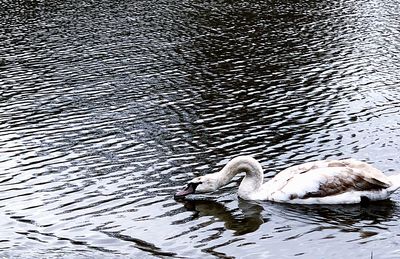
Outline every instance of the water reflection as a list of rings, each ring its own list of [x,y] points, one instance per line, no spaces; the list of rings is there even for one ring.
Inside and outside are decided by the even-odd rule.
[[[382,201],[376,201],[365,204],[343,205],[336,205],[332,206],[328,205],[308,205],[302,206],[290,204],[274,204],[275,208],[279,207],[285,211],[285,215],[289,218],[293,215],[304,215],[299,218],[307,218],[327,222],[331,222],[331,224],[339,224],[343,223],[347,225],[352,225],[364,220],[373,220],[373,222],[380,223],[390,220],[393,214],[398,208],[396,202],[389,200]]]
[[[205,200],[187,199],[181,202],[187,210],[196,212],[192,216],[192,220],[196,220],[201,217],[207,216],[211,216],[213,221],[216,219],[223,222],[225,228],[232,231],[235,236],[239,236],[256,231],[260,225],[264,223],[266,219],[263,218],[261,213],[262,211],[262,206],[240,199],[238,203],[238,207],[240,210],[239,216],[236,210],[231,210],[225,206],[220,202],[215,201],[211,200]]]
[[[343,205],[302,205],[282,204],[270,202],[264,202],[246,201],[238,198],[238,206],[240,213],[235,209],[230,209],[220,202],[209,199],[192,199],[180,201],[186,210],[195,212],[191,216],[191,220],[198,220],[202,217],[209,217],[209,223],[217,221],[223,221],[225,229],[232,230],[235,236],[244,235],[258,230],[261,225],[271,220],[271,218],[280,217],[288,222],[299,223],[304,223],[310,226],[315,226],[306,232],[296,235],[287,237],[285,240],[293,239],[326,229],[335,229],[345,232],[357,232],[360,238],[368,238],[377,234],[382,230],[389,228],[385,224],[393,220],[393,214],[399,215],[398,205],[393,201],[389,200],[375,202],[371,202],[367,204]],[[285,225],[277,228],[278,230],[293,231],[289,226]],[[381,226],[376,231],[372,231],[376,225]],[[274,230],[271,229],[269,234],[272,235]]]

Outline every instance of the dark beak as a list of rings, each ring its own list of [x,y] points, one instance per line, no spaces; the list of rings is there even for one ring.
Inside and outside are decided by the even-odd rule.
[[[198,184],[192,183],[188,183],[188,184],[184,189],[180,190],[179,191],[175,193],[174,198],[177,199],[182,198],[190,194],[191,194],[195,193],[195,190]]]

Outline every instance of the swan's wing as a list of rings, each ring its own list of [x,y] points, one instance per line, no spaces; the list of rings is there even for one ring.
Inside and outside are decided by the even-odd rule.
[[[279,200],[283,200],[302,199],[331,196],[353,191],[376,191],[388,188],[391,184],[383,173],[366,163],[353,160],[336,160],[334,161],[320,161],[304,164],[286,169],[273,178],[270,187],[273,186],[271,195]]]
[[[336,170],[332,168],[332,173],[327,175],[323,173],[318,174],[318,170],[310,171],[309,174],[304,176],[313,178],[315,185],[308,189],[289,188],[293,185],[296,185],[303,180],[302,177],[293,178],[294,181],[281,190],[290,194],[289,198],[292,199],[298,198],[302,199],[313,198],[319,198],[341,194],[346,192],[359,191],[380,191],[389,187],[390,185],[375,178],[369,176],[358,170],[341,168]]]

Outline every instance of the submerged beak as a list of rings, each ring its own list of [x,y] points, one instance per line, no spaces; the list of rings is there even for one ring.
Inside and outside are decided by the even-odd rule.
[[[188,184],[184,189],[180,190],[179,191],[175,193],[174,198],[182,198],[190,194],[196,193],[195,192],[195,190],[198,184],[192,183],[188,183]]]

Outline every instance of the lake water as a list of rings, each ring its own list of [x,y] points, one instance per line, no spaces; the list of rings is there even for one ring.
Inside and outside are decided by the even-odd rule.
[[[230,159],[238,155],[252,155],[262,163],[266,180],[288,166],[318,159],[354,158],[369,162],[390,175],[400,170],[400,4],[395,0],[306,1],[235,1],[223,0],[207,1],[143,0],[139,1],[41,0],[3,0],[0,6],[0,257],[13,258],[333,258],[400,258],[400,193],[393,195],[392,200],[364,206],[305,206],[241,201],[236,195],[240,177],[218,192],[207,196],[196,196],[181,202],[173,200],[173,194],[191,178],[218,170]]]

